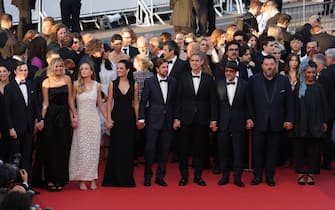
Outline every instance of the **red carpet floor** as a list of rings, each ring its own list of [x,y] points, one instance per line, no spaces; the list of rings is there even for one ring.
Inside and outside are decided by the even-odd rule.
[[[150,187],[143,187],[143,165],[139,165],[135,170],[136,188],[123,188],[103,187],[99,186],[97,190],[80,191],[78,183],[69,183],[62,192],[48,192],[40,189],[41,195],[35,196],[34,203],[39,203],[43,208],[48,207],[54,210],[143,210],[189,210],[214,210],[218,209],[237,210],[255,209],[260,210],[335,210],[335,177],[331,171],[321,171],[321,175],[316,176],[316,186],[301,186],[296,183],[296,175],[292,168],[288,168],[278,167],[276,179],[277,187],[269,187],[264,183],[257,186],[250,186],[249,183],[252,178],[252,172],[245,172],[243,175],[243,180],[246,184],[246,188],[239,188],[232,184],[218,187],[217,182],[222,175],[213,175],[208,169],[204,172],[203,177],[207,183],[207,187],[202,187],[198,186],[192,182],[193,177],[190,177],[190,183],[184,187],[179,187],[178,184],[179,177],[177,164],[169,164],[167,174],[166,180],[170,186],[164,188],[154,184]],[[99,185],[103,174],[104,163],[100,165]]]

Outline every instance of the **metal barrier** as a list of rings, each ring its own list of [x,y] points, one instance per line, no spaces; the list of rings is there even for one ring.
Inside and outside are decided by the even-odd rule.
[[[285,5],[282,12],[291,15],[292,18],[290,23],[289,30],[289,31],[293,33],[297,30],[296,29],[303,25],[307,22],[309,17],[313,15],[319,15],[321,18],[321,22],[323,27],[327,29],[328,28],[333,28],[335,27],[334,14],[334,2],[323,2],[317,3],[309,2],[307,3],[303,2],[302,6],[301,4],[293,6],[289,4]]]

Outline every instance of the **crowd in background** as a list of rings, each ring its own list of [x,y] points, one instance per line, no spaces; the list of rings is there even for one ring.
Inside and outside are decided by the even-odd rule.
[[[201,186],[207,185],[202,176],[202,169],[212,169],[215,174],[222,174],[219,185],[229,184],[230,169],[234,171],[234,185],[244,187],[242,173],[244,168],[254,167],[254,177],[250,185],[260,185],[264,172],[268,186],[275,186],[275,169],[277,165],[295,167],[298,185],[315,184],[315,174],[319,174],[321,168],[330,170],[334,152],[332,137],[335,115],[331,108],[335,106],[335,37],[323,31],[320,16],[314,15],[293,34],[287,32],[292,16],[280,12],[277,1],[271,0],[251,0],[247,13],[230,24],[225,29],[215,28],[211,19],[203,18],[209,12],[199,5],[205,2],[190,0],[188,9],[178,7],[178,1],[171,1],[172,21],[175,31],[174,35],[166,32],[148,39],[143,36],[138,37],[131,28],[123,28],[120,33],[111,35],[110,43],[104,43],[89,32],[77,33],[78,29],[70,28],[48,16],[43,21],[43,31],[29,30],[22,40],[18,40],[12,29],[12,18],[10,14],[1,15],[0,50],[0,159],[9,163],[20,153],[20,167],[28,172],[30,180],[25,182],[25,186],[43,187],[51,191],[61,191],[69,181],[79,181],[80,190],[97,189],[99,159],[107,159],[102,186],[114,186],[135,187],[134,167],[144,162],[144,186],[150,186],[153,175],[152,165],[156,160],[158,164],[155,183],[162,186],[168,185],[164,179],[170,151],[173,163],[178,161],[181,178],[178,185],[183,186],[188,185],[189,169],[188,155],[192,156],[191,164],[194,169],[194,182]],[[252,146],[253,166],[248,165],[248,146]],[[183,22],[176,14],[185,16],[186,11],[190,12],[189,20]],[[196,18],[192,13],[199,14],[199,26],[195,28]],[[249,131],[253,138],[247,138]]]

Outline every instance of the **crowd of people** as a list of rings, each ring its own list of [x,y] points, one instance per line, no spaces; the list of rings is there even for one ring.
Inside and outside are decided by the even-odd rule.
[[[130,28],[123,28],[119,34],[113,34],[109,43],[104,43],[89,32],[71,33],[66,25],[55,23],[51,16],[43,20],[43,33],[30,29],[20,41],[12,31],[11,14],[1,15],[0,70],[0,159],[9,163],[19,154],[23,157],[18,166],[28,172],[30,181],[24,182],[28,186],[43,187],[51,191],[61,191],[69,181],[78,181],[80,190],[97,189],[99,158],[107,158],[102,186],[135,187],[134,168],[139,162],[144,163],[143,185],[151,186],[152,176],[158,185],[167,186],[165,179],[169,154],[173,153],[173,161],[178,161],[180,175],[179,186],[186,186],[189,181],[189,165],[194,168],[193,182],[201,186],[206,186],[206,182],[202,175],[203,169],[212,168],[214,173],[223,175],[217,185],[224,185],[230,183],[230,171],[233,171],[233,183],[240,188],[245,186],[242,177],[243,169],[247,167],[248,146],[252,147],[254,177],[250,184],[255,185],[262,183],[264,174],[267,185],[275,186],[275,171],[277,164],[294,167],[297,174],[296,182],[300,185],[315,185],[315,175],[320,173],[321,168],[330,170],[334,151],[331,132],[334,126],[335,115],[330,108],[335,106],[335,37],[324,32],[318,15],[311,16],[308,22],[293,35],[286,31],[291,19],[290,15],[281,13],[276,2],[272,0],[265,1],[251,0],[248,13],[240,19],[240,24],[231,23],[224,29],[202,27],[198,37],[193,33],[184,33],[185,26],[175,27],[175,35],[165,32],[158,37],[138,37]],[[155,160],[157,164],[156,174],[151,170]],[[210,37],[203,36],[210,32]]]

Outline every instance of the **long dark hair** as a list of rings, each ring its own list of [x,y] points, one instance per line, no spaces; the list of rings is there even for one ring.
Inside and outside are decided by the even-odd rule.
[[[35,57],[39,57],[37,58],[41,59],[42,63],[44,67],[47,66],[46,58],[47,50],[47,44],[46,40],[42,37],[35,37],[28,45],[28,62],[30,63],[32,58]]]
[[[289,61],[293,58],[291,57],[296,57],[298,62],[298,66],[296,70],[296,75],[298,78],[299,72],[300,60],[299,56],[295,53],[290,53],[287,58],[285,63],[285,67],[284,71],[285,75],[288,75],[289,73],[290,68],[289,65]]]

